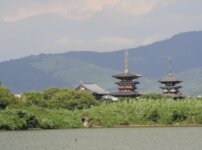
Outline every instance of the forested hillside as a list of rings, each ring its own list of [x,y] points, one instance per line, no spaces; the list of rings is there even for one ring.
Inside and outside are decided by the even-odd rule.
[[[13,92],[18,93],[29,90],[40,90],[47,87],[54,86],[64,87],[65,86],[75,87],[80,81],[89,82],[96,82],[108,90],[115,90],[114,79],[110,76],[115,73],[123,71],[124,65],[124,50],[108,52],[69,52],[61,54],[43,54],[35,56],[30,56],[20,59],[3,62],[0,63],[0,80],[4,85],[9,87]],[[138,73],[144,76],[140,79],[141,83],[139,86],[139,92],[160,92],[157,80],[162,77],[167,75],[168,71],[168,63],[167,61],[168,57],[172,57],[174,71],[175,75],[185,82],[183,84],[183,92],[188,95],[197,95],[202,94],[202,86],[199,84],[202,83],[202,78],[200,77],[202,73],[202,58],[201,60],[202,52],[202,32],[191,32],[183,33],[173,36],[172,38],[161,41],[145,46],[129,49],[129,68],[130,72]]]

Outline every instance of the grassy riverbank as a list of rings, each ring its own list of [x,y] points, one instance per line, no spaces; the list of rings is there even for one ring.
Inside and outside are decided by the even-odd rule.
[[[173,99],[157,94],[147,94],[137,99],[121,99],[115,103],[107,100],[103,101],[98,101],[89,93],[88,93],[67,88],[62,89],[58,88],[49,88],[39,92],[32,91],[23,93],[20,97],[17,97],[5,87],[0,86],[0,129],[5,130],[23,130],[36,128],[45,129],[55,129],[78,128],[82,128],[83,126],[82,118],[88,119],[86,124],[90,127],[105,127],[128,126],[193,126],[202,125],[202,99],[187,99],[174,101]]]
[[[63,109],[47,109],[32,107],[26,107],[28,108],[15,109],[11,108],[13,109],[0,110],[0,129],[11,130],[23,130],[36,128],[47,129],[55,129],[74,128],[83,128],[82,123],[80,119],[80,112],[75,110],[76,111],[71,111]]]
[[[132,100],[128,100],[111,103],[110,104],[102,103],[98,106],[92,106],[91,108],[78,110],[56,109],[52,109],[36,107],[30,107],[12,108],[8,108],[0,111],[0,129],[11,130],[18,130],[34,128],[51,129],[79,128],[82,128],[83,126],[81,118],[86,117],[88,118],[89,126],[92,127],[108,127],[127,126],[131,126],[135,127],[140,126],[193,126],[202,125],[202,100],[190,99],[175,101],[171,99],[161,99],[157,100],[143,99],[134,100],[130,99]]]
[[[87,116],[89,119],[89,124],[92,126],[113,127],[118,125],[147,126],[153,125],[160,126],[194,126],[202,124],[202,101],[200,100],[188,99],[184,100],[174,101],[171,99],[152,100],[146,99],[140,99],[137,101],[132,100],[126,101],[118,102],[111,104],[103,104],[99,106],[90,109],[84,110],[80,113],[84,116]]]

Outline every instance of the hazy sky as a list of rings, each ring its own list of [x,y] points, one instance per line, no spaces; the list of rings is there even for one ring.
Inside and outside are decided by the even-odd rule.
[[[144,45],[155,41],[167,38],[179,32],[202,30],[202,0],[0,0],[0,61],[26,56],[31,54],[48,53],[56,53],[68,51],[84,50],[99,51],[109,51],[116,50]]]

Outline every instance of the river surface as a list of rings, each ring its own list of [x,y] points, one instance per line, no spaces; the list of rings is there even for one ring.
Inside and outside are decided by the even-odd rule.
[[[26,131],[0,131],[0,150],[202,150],[202,128],[112,128],[114,129],[109,128],[105,129],[91,129],[57,130],[48,130]]]

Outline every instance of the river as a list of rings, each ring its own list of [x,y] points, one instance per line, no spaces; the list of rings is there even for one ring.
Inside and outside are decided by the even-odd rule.
[[[47,130],[25,131],[0,131],[0,150],[202,150],[202,128],[197,127],[193,128],[189,127],[190,128],[118,128],[96,129],[81,129],[59,130]]]

